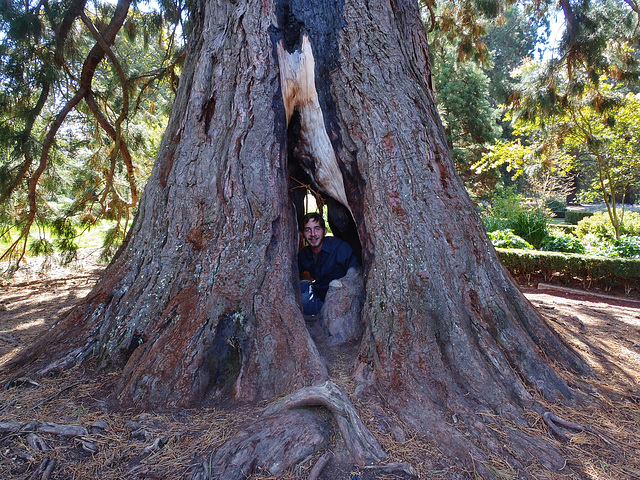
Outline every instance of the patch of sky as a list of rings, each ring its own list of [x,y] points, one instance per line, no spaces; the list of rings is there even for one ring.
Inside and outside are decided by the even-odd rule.
[[[558,55],[558,47],[562,37],[565,27],[564,17],[561,10],[557,10],[554,12],[549,12],[549,23],[548,27],[540,27],[538,34],[539,42],[535,50],[536,52],[536,60],[541,61],[548,60]]]

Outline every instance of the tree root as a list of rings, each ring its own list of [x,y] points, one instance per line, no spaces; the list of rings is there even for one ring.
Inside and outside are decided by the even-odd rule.
[[[380,446],[375,438],[362,423],[355,409],[343,391],[330,381],[326,381],[323,385],[313,386],[303,388],[265,409],[263,416],[271,416],[286,409],[314,406],[322,406],[331,412],[337,423],[348,450],[356,464],[360,466],[377,464],[386,459],[387,455]]]
[[[417,477],[418,474],[415,468],[405,463],[394,462],[392,463],[375,465],[365,466],[361,467],[364,469],[371,470],[380,470],[384,472],[391,473],[402,471],[412,477]]]
[[[584,426],[569,422],[550,412],[546,412],[542,415],[545,422],[556,436],[561,440],[567,442],[571,439],[558,427],[561,427],[575,431],[579,432],[587,430]]]
[[[567,442],[571,440],[559,427],[578,432],[587,432],[598,437],[617,452],[621,453],[619,449],[610,441],[606,438],[606,436],[587,425],[581,425],[571,422],[565,420],[550,412],[544,412],[543,417],[545,422],[556,436],[562,441]],[[615,441],[617,440],[613,439],[611,440]]]
[[[328,452],[323,455],[318,460],[312,469],[307,480],[317,480],[319,476],[323,469],[329,461],[333,458],[333,453]]]
[[[48,480],[50,477],[56,465],[56,459],[44,458],[36,470],[32,474],[29,478],[29,480]]]
[[[259,420],[251,422],[244,431],[229,440],[216,450],[203,462],[192,470],[190,480],[205,480],[223,478],[227,480],[243,480],[255,473],[264,472],[276,477],[292,466],[303,463],[329,444],[331,433],[331,427],[326,414],[320,410],[308,407],[324,407],[334,418],[350,457],[349,461],[363,468],[387,471],[402,471],[415,477],[416,473],[411,466],[398,463],[385,465],[380,463],[388,458],[371,432],[365,427],[345,393],[332,382],[328,381],[320,385],[303,388],[271,405],[264,410]],[[317,480],[325,467],[333,458],[333,454],[327,452],[319,458],[311,470],[307,480]]]
[[[233,437],[216,450],[203,462],[192,470],[190,480],[224,479],[229,480],[244,480],[256,473],[264,472],[277,478],[288,468],[299,463],[327,445],[330,438],[330,424],[320,415],[307,409],[252,421],[244,431]]]
[[[55,361],[36,372],[37,377],[42,377],[57,373],[81,363],[90,353],[92,351],[93,343],[92,343],[87,346],[83,346],[76,348],[70,352],[64,357]]]

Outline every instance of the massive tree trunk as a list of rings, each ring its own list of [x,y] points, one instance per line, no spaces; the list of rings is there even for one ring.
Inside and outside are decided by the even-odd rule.
[[[331,382],[333,351],[317,347],[307,330],[299,299],[296,258],[298,238],[289,174],[343,205],[353,218],[362,255],[366,294],[362,315],[363,333],[347,358],[356,386],[354,395],[380,406],[379,428],[388,424],[399,438],[407,428],[438,444],[449,460],[491,474],[482,464],[491,452],[521,466],[535,460],[550,469],[564,466],[556,449],[525,432],[531,411],[542,413],[535,397],[571,402],[577,399],[551,365],[581,371],[586,367],[544,323],[503,268],[453,167],[432,95],[427,43],[416,2],[405,0],[359,2],[314,0],[239,1],[201,0],[192,14],[194,29],[172,116],[134,225],[126,243],[91,294],[15,363],[47,373],[91,360],[121,373],[111,396],[113,404],[146,407],[255,402],[290,393],[293,406],[320,404],[334,412],[354,462],[379,462],[385,456],[352,413],[349,401]],[[289,425],[316,448],[327,443],[300,431],[300,421]],[[501,421],[524,427],[496,431]],[[273,423],[260,423],[265,439]],[[219,452],[212,457],[223,466],[226,457]],[[251,442],[260,444],[254,425]]]

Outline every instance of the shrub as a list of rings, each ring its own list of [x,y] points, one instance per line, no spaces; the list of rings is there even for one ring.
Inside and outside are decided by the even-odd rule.
[[[550,234],[543,240],[541,250],[548,251],[570,253],[585,253],[585,247],[581,244],[579,239],[572,235],[554,234]]]
[[[491,206],[485,209],[481,216],[485,227],[489,232],[500,230],[508,229],[511,218],[512,218],[523,210],[521,203],[522,199],[511,190],[505,190],[495,197],[493,199]]]
[[[523,203],[523,198],[511,191],[507,191],[495,198],[492,206],[482,217],[484,225],[488,232],[492,232],[500,230],[512,230],[514,234],[520,237],[535,247],[539,247],[548,233],[547,221],[550,215],[543,207],[526,207]]]
[[[624,235],[617,239],[613,239],[598,245],[595,250],[596,254],[609,257],[630,258],[635,258],[640,259],[640,236],[634,236]]]
[[[640,212],[629,211],[625,211],[623,219],[623,224],[621,233],[632,236],[640,236]]]
[[[533,249],[533,246],[519,236],[515,235],[513,231],[509,229],[505,229],[503,230],[497,230],[489,233],[489,237],[495,247],[500,248],[532,249]]]
[[[548,215],[541,209],[536,209],[521,212],[514,216],[509,224],[509,228],[511,228],[516,235],[521,237],[534,246],[539,248],[544,239],[548,234]]]
[[[565,213],[565,223],[576,225],[584,218],[589,217],[594,213],[588,212],[568,210]]]
[[[580,221],[577,226],[575,233],[580,239],[588,235],[592,235],[600,239],[608,239],[613,240],[615,237],[615,232],[607,211],[596,212],[591,216]],[[620,234],[624,234],[634,236],[640,236],[640,213],[629,211],[625,211],[623,218],[623,222],[620,227]]]
[[[570,235],[575,236],[575,231],[578,225],[556,224],[549,224],[550,234],[556,233]]]

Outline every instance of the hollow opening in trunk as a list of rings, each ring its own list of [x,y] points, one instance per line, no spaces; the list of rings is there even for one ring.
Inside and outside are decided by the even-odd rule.
[[[365,295],[362,273],[362,248],[356,225],[350,210],[319,187],[313,176],[314,160],[305,154],[304,142],[299,135],[300,115],[295,111],[288,126],[287,138],[290,199],[295,207],[300,235],[299,240],[298,264],[301,277],[300,287],[302,308],[309,331],[316,344],[332,346],[358,341],[362,335],[361,313]],[[305,226],[325,227],[320,235],[305,232]],[[311,221],[305,215],[314,213],[320,215]]]

